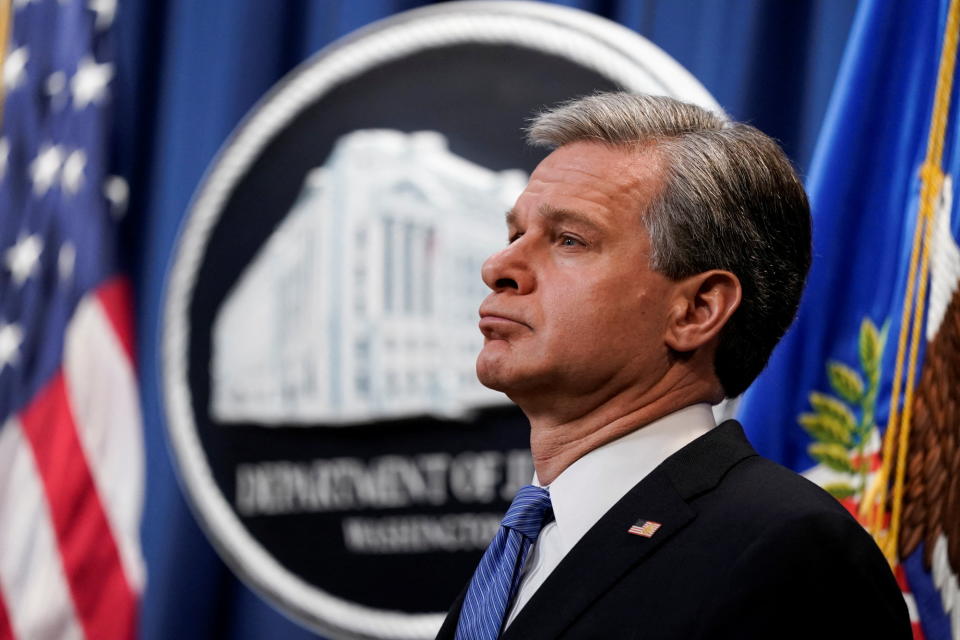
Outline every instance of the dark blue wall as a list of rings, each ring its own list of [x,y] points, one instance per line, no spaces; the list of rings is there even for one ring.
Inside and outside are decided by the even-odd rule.
[[[163,279],[178,227],[192,194],[218,148],[255,101],[290,69],[341,35],[396,12],[429,3],[397,0],[333,0],[269,2],[261,0],[128,0],[121,4],[118,18],[117,149],[121,172],[131,177],[131,203],[124,233],[137,293],[138,347],[145,414],[148,473],[143,539],[150,577],[140,620],[143,638],[305,638],[314,636],[282,617],[232,577],[208,544],[188,511],[173,471],[165,440],[157,371],[159,311]],[[803,172],[809,162],[855,9],[855,0],[766,1],[762,0],[585,0],[558,3],[591,11],[628,26],[660,46],[696,75],[733,117],[752,123],[780,140]]]

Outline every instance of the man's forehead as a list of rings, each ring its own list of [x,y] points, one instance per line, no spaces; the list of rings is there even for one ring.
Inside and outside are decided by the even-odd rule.
[[[557,148],[539,163],[530,178],[530,185],[539,182],[571,182],[585,188],[598,183],[623,187],[643,186],[645,190],[661,182],[663,160],[661,152],[651,145],[615,145],[592,141],[577,141]]]
[[[622,222],[621,213],[641,214],[660,188],[662,174],[658,154],[649,148],[617,146],[591,141],[579,141],[559,147],[542,161],[531,176],[529,183],[513,208],[505,214],[507,226],[529,221],[528,216],[535,215],[541,220],[554,223],[582,223],[597,227],[606,227],[612,214]]]

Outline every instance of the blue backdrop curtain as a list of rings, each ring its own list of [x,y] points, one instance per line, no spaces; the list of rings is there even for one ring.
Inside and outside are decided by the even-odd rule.
[[[315,636],[282,616],[236,580],[209,545],[186,506],[166,447],[158,374],[158,333],[163,280],[177,232],[192,194],[216,152],[246,112],[284,74],[340,36],[394,13],[429,3],[409,0],[290,0],[281,3],[252,0],[121,0],[116,27],[119,49],[116,91],[117,149],[121,172],[131,180],[131,202],[125,225],[125,239],[137,296],[138,346],[147,449],[147,491],[142,541],[150,575],[141,613],[141,637],[150,639],[235,638],[311,638]],[[780,140],[802,171],[809,160],[856,7],[854,0],[826,0],[790,3],[759,0],[583,0],[558,3],[597,13],[630,27],[660,46],[691,71],[735,118],[751,122]]]

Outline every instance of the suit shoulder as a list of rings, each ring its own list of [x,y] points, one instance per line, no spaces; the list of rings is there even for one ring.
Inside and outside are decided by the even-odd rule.
[[[696,501],[707,507],[707,503],[715,503],[732,517],[745,519],[756,527],[765,528],[771,524],[787,520],[806,519],[820,517],[859,526],[854,517],[832,496],[819,486],[795,472],[765,458],[756,455],[742,460],[728,471],[714,491],[706,494]]]
[[[887,562],[874,540],[853,516],[836,499],[814,483],[784,467],[758,456],[753,456],[732,467],[712,494],[705,495],[697,502],[698,518],[712,540],[725,536],[724,548],[727,553],[723,582],[729,587],[720,607],[710,616],[717,629],[726,629],[724,620],[734,625],[738,618],[760,609],[768,611],[773,625],[776,620],[801,611],[811,620],[819,620],[805,633],[790,637],[810,637],[825,622],[812,613],[824,608],[824,602],[845,603],[853,610],[871,610],[872,618],[857,622],[879,632],[874,637],[909,638],[909,619],[903,599]],[[788,592],[791,605],[780,602]]]

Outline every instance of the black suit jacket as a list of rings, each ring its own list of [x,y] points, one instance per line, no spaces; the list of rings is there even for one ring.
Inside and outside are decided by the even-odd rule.
[[[650,640],[783,639],[910,639],[912,635],[905,603],[888,565],[873,540],[834,498],[802,477],[757,455],[737,422],[727,421],[672,455],[615,504],[565,557],[501,636],[504,640],[597,638]],[[453,606],[437,637],[453,639],[465,589]],[[627,529],[640,518],[663,524],[650,539],[629,533]]]

